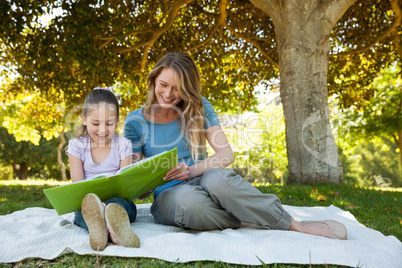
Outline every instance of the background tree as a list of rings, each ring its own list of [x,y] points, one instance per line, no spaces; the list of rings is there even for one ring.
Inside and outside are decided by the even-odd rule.
[[[72,1],[15,1],[3,3],[0,8],[4,18],[0,35],[3,51],[0,60],[18,74],[18,86],[12,90],[37,88],[47,98],[55,102],[64,100],[67,110],[82,102],[85,95],[95,86],[112,85],[116,82],[130,87],[122,87],[122,106],[134,109],[145,97],[145,76],[159,58],[169,51],[181,51],[190,53],[200,66],[203,78],[204,92],[221,113],[237,106],[243,111],[255,108],[254,88],[261,81],[281,77],[281,97],[285,113],[287,151],[289,166],[289,180],[302,183],[316,180],[338,182],[342,181],[342,170],[333,136],[329,127],[327,95],[328,91],[344,93],[348,87],[364,89],[367,82],[358,87],[352,74],[361,75],[359,71],[367,71],[366,82],[371,79],[377,69],[399,59],[395,57],[399,41],[400,17],[400,4],[398,0],[387,1],[371,0],[306,0],[301,4],[298,0],[206,1],[187,0],[173,1]],[[58,11],[50,23],[43,23],[41,15]],[[361,32],[365,38],[354,38],[356,31]],[[358,94],[351,94],[354,103],[359,101]],[[331,54],[331,64],[328,74],[328,58]],[[368,90],[365,99],[373,95]],[[345,97],[343,103],[349,103]],[[124,91],[129,88],[134,91]]]
[[[400,135],[402,127],[402,96],[401,85],[402,81],[400,73],[401,69],[397,66],[393,66],[389,68],[385,68],[379,73],[377,78],[368,87],[375,92],[373,97],[369,100],[365,100],[361,106],[365,109],[352,106],[344,109],[340,113],[336,115],[334,122],[339,133],[338,138],[341,142],[343,148],[349,153],[358,157],[353,162],[361,167],[359,172],[354,177],[368,178],[372,180],[376,176],[381,176],[390,179],[395,186],[402,184],[402,159],[400,143],[401,140]]]
[[[266,184],[284,183],[284,175],[287,171],[286,158],[285,129],[285,123],[280,103],[279,96],[275,97],[270,96],[260,99],[264,102],[258,108],[262,112],[252,113],[246,113],[239,115],[225,116],[220,120],[224,130],[235,153],[235,162],[232,167],[240,174],[250,182]]]
[[[357,156],[357,164],[361,169],[354,170],[351,172],[360,185],[369,186],[375,185],[378,186],[388,186],[401,187],[402,183],[402,177],[400,174],[398,167],[398,153],[394,150],[397,148],[395,144],[385,137],[376,137],[365,143],[360,143],[353,151],[354,155]]]
[[[377,136],[381,137],[382,136],[394,142],[395,147],[394,151],[399,152],[399,157],[402,176],[402,86],[401,69],[399,66],[393,69],[387,68],[382,71],[377,79],[375,79],[371,86],[376,88],[375,93],[372,99],[368,101],[364,110],[362,113],[354,113],[358,116],[356,130],[362,132],[369,137]]]
[[[42,97],[39,90],[32,91],[26,90],[13,91],[9,88],[17,85],[13,84],[7,84],[3,82],[2,89],[3,93],[7,92],[7,94],[0,94],[0,103],[2,108],[0,111],[0,124],[4,126],[17,142],[22,141],[32,143],[31,145],[25,144],[21,149],[21,154],[25,153],[33,146],[40,146],[40,143],[44,143],[43,139],[50,140],[57,137],[59,141],[57,148],[57,158],[55,163],[58,163],[62,180],[67,181],[66,168],[63,159],[63,148],[66,143],[65,136],[65,126],[64,122],[67,118],[62,101],[54,103]],[[32,165],[26,165],[24,169],[25,174]],[[52,100],[56,100],[63,96],[55,96]],[[12,149],[12,146],[7,149]],[[31,164],[34,162],[28,161]]]
[[[44,137],[40,138],[37,146],[28,141],[16,141],[14,135],[8,133],[7,129],[0,127],[0,136],[2,137],[0,143],[0,158],[2,163],[12,166],[14,176],[21,180],[27,179],[29,174],[32,176],[46,177],[45,173],[52,175],[52,178],[60,178],[60,173],[57,167],[57,158],[56,153],[54,150],[54,141],[47,141]],[[54,174],[56,170],[58,174]]]

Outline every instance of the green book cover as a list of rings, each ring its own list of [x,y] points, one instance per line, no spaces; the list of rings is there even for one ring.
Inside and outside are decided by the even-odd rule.
[[[68,184],[43,190],[45,194],[58,214],[59,215],[80,210],[82,201],[86,194],[90,193],[94,193],[103,201],[113,197],[119,197],[127,200],[131,200],[160,186],[167,182],[162,179],[170,169],[178,164],[177,148],[165,152],[132,164],[121,169],[114,176],[106,177],[101,175],[93,179]]]

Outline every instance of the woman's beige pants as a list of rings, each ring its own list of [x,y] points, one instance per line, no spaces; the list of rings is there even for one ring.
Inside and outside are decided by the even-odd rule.
[[[282,207],[279,198],[273,194],[266,194],[262,193],[248,182],[232,170],[220,169],[213,169],[208,171],[202,176],[166,189],[158,195],[151,208],[151,212],[156,223],[175,226],[197,230],[206,230],[232,228],[239,228],[242,222],[251,223],[271,229],[288,230],[291,223],[291,217]]]

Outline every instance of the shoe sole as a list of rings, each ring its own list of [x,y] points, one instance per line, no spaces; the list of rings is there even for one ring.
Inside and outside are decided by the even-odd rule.
[[[325,223],[329,226],[330,230],[330,234],[329,238],[335,239],[346,240],[347,240],[347,229],[344,225],[337,221],[333,220],[327,220],[323,222]]]
[[[104,207],[100,199],[94,194],[87,194],[84,198],[82,204],[82,209],[81,207],[83,217],[88,227],[89,235],[89,240],[91,248],[98,251],[102,251],[106,247],[108,240],[108,234],[105,219]]]
[[[124,208],[117,204],[112,203],[107,205],[105,212],[106,222],[109,233],[112,240],[115,244],[127,247],[140,248],[140,240],[134,232],[131,227],[128,215]]]

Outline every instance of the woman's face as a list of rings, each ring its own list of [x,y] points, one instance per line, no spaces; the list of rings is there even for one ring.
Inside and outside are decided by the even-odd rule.
[[[176,82],[176,75],[173,69],[169,68],[164,68],[160,74],[156,77],[155,82],[155,93],[159,104],[164,108],[168,108],[172,106],[176,106],[181,100]]]

